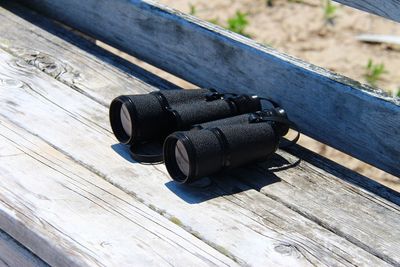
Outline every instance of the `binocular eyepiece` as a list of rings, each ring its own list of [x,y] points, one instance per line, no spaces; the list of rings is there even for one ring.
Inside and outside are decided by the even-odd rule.
[[[227,94],[222,94],[210,89],[195,89],[193,90],[181,90],[157,91],[148,94],[119,96],[112,101],[109,114],[112,129],[117,139],[122,143],[130,146],[131,154],[134,159],[144,162],[154,162],[164,160],[167,170],[173,179],[181,183],[190,183],[202,177],[216,173],[222,170],[236,167],[256,160],[269,158],[277,149],[281,137],[288,133],[290,123],[284,110],[278,107],[272,102],[274,108],[262,111],[261,100],[266,100],[255,96]],[[138,153],[137,148],[160,142],[160,153],[156,155],[145,155]]]

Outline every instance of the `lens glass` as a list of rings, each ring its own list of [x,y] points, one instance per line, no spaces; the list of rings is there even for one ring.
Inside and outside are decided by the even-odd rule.
[[[123,104],[120,111],[120,117],[122,126],[126,134],[130,137],[131,137],[132,133],[132,121],[127,107],[126,104]]]
[[[181,172],[186,176],[190,175],[189,174],[189,159],[187,151],[183,143],[179,140],[178,140],[175,147],[175,156],[176,162]]]

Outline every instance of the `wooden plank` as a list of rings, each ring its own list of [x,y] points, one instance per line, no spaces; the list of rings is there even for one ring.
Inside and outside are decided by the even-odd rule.
[[[376,15],[390,19],[395,21],[400,22],[400,0],[386,0],[384,1],[380,0],[333,0],[345,5],[359,9]]]
[[[114,218],[113,213],[121,214],[126,209],[122,203],[107,199],[107,195],[117,195],[107,180],[120,187],[155,210],[241,264],[285,266],[289,263],[300,266],[307,266],[311,264],[344,265],[351,260],[354,264],[372,262],[383,266],[387,262],[358,247],[342,237],[334,234],[297,214],[281,204],[267,198],[268,212],[254,215],[228,198],[216,199],[210,203],[189,195],[189,200],[179,200],[182,188],[173,184],[163,185],[170,180],[163,166],[132,166],[132,162],[117,156],[111,146],[116,142],[111,133],[102,126],[107,119],[107,111],[104,107],[42,74],[21,65],[12,65],[15,60],[0,51],[0,78],[3,84],[0,94],[0,104],[6,107],[1,113],[0,142],[5,155],[0,166],[1,176],[8,178],[1,181],[1,204],[0,226],[22,243],[30,247],[42,258],[53,265],[86,265],[173,264],[189,262],[184,253],[177,250],[169,251],[161,242],[166,234],[164,229],[152,230],[153,225],[134,213],[133,207],[127,213],[134,217],[129,220]],[[217,198],[226,188],[223,184],[202,194],[202,198],[211,193]],[[79,187],[83,182],[79,178],[91,179],[91,174],[98,177],[87,187]],[[172,248],[183,234],[167,238]],[[146,262],[152,258],[162,261],[165,254],[170,258],[164,262]],[[156,237],[147,237],[139,234],[147,231],[154,233]],[[278,222],[270,216],[270,211],[284,227],[277,229]],[[106,247],[98,248],[103,242],[112,244],[112,249]],[[359,256],[354,259],[349,259],[347,255],[349,251]],[[135,229],[129,221],[139,224],[143,229]],[[188,249],[189,244],[177,244],[176,246]],[[33,223],[35,218],[39,218],[40,223]],[[265,204],[260,204],[262,210],[266,209]],[[76,255],[70,256],[70,251],[75,251]],[[100,193],[96,187],[104,187]],[[265,197],[257,193],[261,201]],[[99,176],[106,180],[99,182]],[[306,233],[312,227],[312,234]],[[63,236],[56,236],[60,230]],[[73,134],[66,129],[74,129]],[[280,211],[272,211],[271,206]],[[64,157],[67,163],[60,161]],[[246,202],[251,203],[252,196]],[[283,215],[288,218],[279,219]]]
[[[158,266],[163,265],[184,266],[193,265],[197,266],[222,265],[235,266],[234,262],[157,213],[88,170],[55,149],[45,142],[1,118],[0,123],[1,160],[0,171],[1,180],[0,199],[0,226],[11,235],[53,266]],[[14,89],[8,85],[7,89]]]
[[[38,50],[28,49],[29,45],[23,47],[13,46],[13,54],[19,55],[48,74],[105,106],[109,106],[109,102],[104,102],[104,97],[112,98],[116,95],[145,92],[150,86],[154,89],[172,89],[178,87],[144,70],[139,67],[109,53],[87,41],[83,42],[81,38],[77,38],[66,29],[59,27],[52,27],[53,24],[45,20],[41,20],[37,14],[31,14],[23,11],[20,15],[25,17],[34,23],[41,23],[40,27],[45,28],[54,34],[37,35],[40,40],[39,44],[44,43],[51,43],[55,45],[51,46],[37,46]],[[24,22],[16,16],[10,16],[6,17],[1,13],[2,19],[0,42],[0,47],[6,48],[11,44],[8,42],[20,42],[21,44],[30,44],[33,34],[18,34],[19,31],[12,31],[6,27],[17,27],[27,33],[41,29],[30,24]],[[8,3],[7,7],[12,9],[12,11],[18,14],[22,10],[13,3]],[[71,58],[68,65],[58,61],[56,57],[49,55],[56,55],[65,58]],[[82,77],[75,73],[78,68],[85,65],[85,76]],[[63,49],[60,49],[56,44],[60,41],[60,36],[69,42],[63,42]],[[84,58],[77,57],[74,53],[81,53],[90,50],[90,54],[86,53]],[[80,83],[83,79],[90,82],[90,87],[83,88],[87,86]],[[105,64],[115,66],[115,68],[107,68]],[[102,74],[98,75],[98,68],[102,69]],[[106,86],[112,89],[104,91]],[[109,95],[105,96],[104,92],[109,92]],[[137,77],[133,80],[132,76]]]
[[[360,84],[354,81],[258,44],[244,37],[224,30],[217,26],[150,1],[140,1],[116,0],[111,3],[106,0],[71,1],[51,0],[34,0],[21,2],[46,14],[93,36],[109,44],[170,72],[177,76],[204,87],[212,87],[222,91],[252,93],[271,98],[286,109],[291,119],[297,124],[303,133],[390,173],[400,177],[400,165],[398,160],[400,153],[400,143],[397,138],[400,133],[400,110],[399,101],[383,94],[382,92]]]
[[[85,265],[116,266],[147,266],[172,265],[176,266],[199,265],[236,265],[232,261],[150,209],[97,176],[78,165],[45,143],[2,120],[1,131],[2,153],[1,177],[1,214],[0,224],[6,230],[52,265],[57,266],[81,266]]]
[[[6,233],[0,230],[0,266],[9,267],[47,267],[48,265],[31,252],[28,250]]]
[[[7,146],[7,142],[1,141],[0,151],[4,152],[4,156],[21,153],[20,148],[26,154],[23,159],[6,161],[2,159],[0,166],[2,180],[4,189],[23,178],[20,187],[31,188],[32,184],[27,185],[22,183],[37,183],[40,176],[41,191],[52,188],[51,192],[44,191],[40,194],[33,189],[38,199],[25,199],[26,193],[9,189],[8,191],[16,194],[11,197],[20,196],[19,203],[23,206],[16,208],[16,199],[1,197],[8,207],[1,206],[1,225],[16,238],[31,248],[55,266],[69,266],[93,264],[92,259],[96,264],[117,265],[135,264],[154,265],[172,264],[177,265],[225,265],[235,266],[234,262],[166,219],[159,220],[160,215],[146,207],[131,196],[125,194],[91,172],[75,163],[43,141],[32,136],[1,118],[0,123],[2,127],[0,133],[11,139],[13,147]],[[93,49],[94,55],[86,54],[84,61],[76,55],[74,63],[86,67],[84,79],[90,83],[90,92],[82,92],[79,79],[72,80],[76,73],[71,64],[65,64],[45,53],[41,54],[31,50],[12,49],[13,53],[19,53],[30,59],[31,66],[25,63],[22,68],[48,70],[47,74],[54,77],[76,89],[81,96],[86,95],[89,102],[97,101],[101,106],[105,105],[103,93],[101,101],[96,94],[103,86],[111,85],[116,92],[125,90],[138,93],[145,87],[146,91],[155,89],[140,80],[131,78],[122,72],[117,72],[117,68],[104,67],[97,58],[103,56],[102,51]],[[126,67],[122,62],[112,57],[107,58],[119,63],[117,67],[157,85],[161,80],[143,72],[137,73],[135,66]],[[20,222],[12,216],[16,212],[20,214],[29,214],[38,218],[34,223],[24,220]],[[48,193],[63,195],[61,199],[53,195],[61,203],[50,203],[46,206],[43,202],[44,195],[49,198]],[[83,52],[65,42],[64,47],[65,57]],[[57,43],[52,43],[51,35],[47,34],[41,41],[52,44],[47,52],[56,52]],[[3,76],[0,83],[1,89],[12,88],[19,85],[9,83]],[[78,184],[83,183],[84,187],[76,189],[64,175],[72,176]],[[65,214],[58,214],[57,210],[76,212],[75,216],[64,218]],[[88,217],[104,213],[103,209],[118,215],[106,213],[104,218]],[[138,231],[149,231],[150,235],[137,234],[137,238],[131,236]],[[10,63],[16,66],[24,63],[20,58]],[[167,244],[173,251],[161,251],[159,246],[163,247]],[[73,203],[64,208],[65,199],[70,199]],[[103,68],[102,75],[92,76],[97,70]],[[28,174],[31,170],[35,170],[34,177],[30,180]],[[139,220],[135,217],[138,212],[146,217]],[[164,88],[171,86],[167,81],[159,85]],[[64,185],[64,181],[67,185],[63,192],[57,184]],[[20,169],[14,165],[23,162],[24,168]],[[24,210],[25,205],[36,212],[32,215],[31,211]],[[53,63],[56,67],[54,72],[49,72]],[[76,197],[76,192],[81,193],[83,200]],[[104,92],[112,97],[115,92],[110,91]],[[41,212],[36,211],[35,205],[40,205]],[[87,206],[92,211],[85,216]],[[95,127],[103,128],[109,122]],[[62,175],[56,176],[53,171],[58,171]],[[85,47],[90,47],[90,43],[84,43]],[[139,223],[139,229],[135,229],[135,225]],[[46,154],[46,158],[37,156]],[[99,205],[97,209],[91,206]],[[138,242],[143,236],[143,242]],[[57,233],[60,229],[65,232]],[[61,32],[61,28],[54,28]],[[90,63],[83,63],[86,59]],[[4,17],[1,11],[2,22]],[[26,145],[25,140],[30,140]],[[83,208],[85,213],[80,213]],[[94,221],[99,223],[92,225]]]
[[[299,156],[304,159],[298,167],[279,172],[267,171],[264,166],[245,169],[239,177],[219,177],[212,186],[202,189],[180,187],[170,181],[163,166],[143,166],[124,160],[129,158],[124,150],[117,146],[112,146],[124,157],[118,157],[110,147],[116,142],[107,126],[107,108],[83,96],[93,93],[90,88],[97,84],[91,75],[85,75],[86,71],[101,78],[103,71],[115,71],[115,67],[104,64],[103,68],[96,67],[90,55],[76,48],[74,57],[66,57],[49,54],[47,58],[57,58],[59,64],[73,65],[82,78],[75,91],[69,90],[63,79],[52,80],[37,71],[49,72],[37,62],[30,61],[27,52],[14,58],[3,53],[1,72],[16,81],[12,84],[21,85],[18,80],[28,83],[30,88],[14,86],[12,90],[0,91],[0,102],[6,107],[0,113],[13,123],[22,127],[81,165],[111,182],[190,232],[242,264],[263,265],[372,265],[399,264],[399,234],[396,226],[399,222],[398,206],[400,202],[398,194],[367,179],[328,163],[314,155],[308,156],[303,151]],[[7,51],[17,51],[18,45],[34,51],[55,51],[55,47],[72,49],[56,37],[50,43],[48,33],[30,26],[23,32],[23,20],[14,18],[18,23],[5,24],[2,32],[12,29],[15,37],[8,42]],[[114,88],[110,82],[105,81],[103,89],[97,92],[98,96],[104,95],[102,102],[108,102]],[[299,159],[282,151],[275,162],[280,164]],[[1,11],[4,22],[13,15]],[[349,200],[349,205],[337,206],[342,199]],[[130,77],[132,89],[140,82]],[[19,40],[19,35],[26,35],[25,39],[18,44],[12,40]],[[307,202],[300,194],[302,189],[311,201]],[[335,207],[336,216],[325,217]],[[367,191],[381,192],[381,197]],[[343,223],[344,218],[349,219],[349,224]],[[42,153],[48,150],[48,146],[44,146]],[[73,135],[66,129],[74,129]],[[273,190],[267,190],[274,183]],[[82,89],[86,94],[77,93]],[[92,71],[88,66],[95,67]],[[313,193],[318,188],[318,194]],[[74,65],[81,61],[81,65]]]

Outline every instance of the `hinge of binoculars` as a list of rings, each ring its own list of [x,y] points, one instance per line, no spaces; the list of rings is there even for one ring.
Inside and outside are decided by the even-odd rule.
[[[270,121],[274,121],[273,118],[275,118],[274,113],[270,111],[267,111],[263,112],[256,112],[249,115],[249,122],[252,123],[265,122]]]
[[[212,101],[216,100],[221,99],[224,97],[224,94],[216,92],[213,92],[205,96],[207,102],[208,101]]]

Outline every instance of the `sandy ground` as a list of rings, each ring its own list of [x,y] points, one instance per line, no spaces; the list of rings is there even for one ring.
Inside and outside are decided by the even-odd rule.
[[[362,82],[366,83],[365,75],[367,63],[370,59],[377,64],[384,64],[386,71],[377,82],[377,86],[395,95],[400,87],[400,47],[381,44],[368,44],[357,41],[355,37],[360,34],[366,33],[400,35],[400,24],[338,4],[333,24],[326,23],[322,1],[316,0],[273,0],[273,6],[268,6],[266,0],[215,0],[211,1],[199,0],[158,0],[162,3],[186,13],[190,13],[191,7],[195,7],[195,16],[205,20],[212,21],[217,20],[220,25],[225,26],[227,20],[238,12],[247,13],[248,25],[245,29],[246,33],[259,43],[272,46],[280,51]],[[303,146],[356,171],[368,177],[376,180],[400,192],[400,179],[386,173],[307,137],[303,136],[299,143]],[[168,80],[173,82],[185,88],[193,88],[194,86],[182,80],[122,53],[117,53],[122,56]]]

